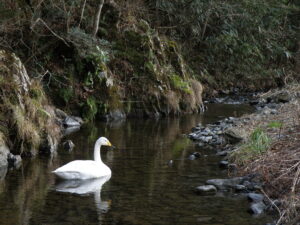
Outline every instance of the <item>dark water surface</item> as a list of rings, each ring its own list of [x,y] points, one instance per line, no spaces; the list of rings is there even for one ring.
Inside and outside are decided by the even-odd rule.
[[[249,202],[243,197],[236,197],[229,193],[219,193],[215,196],[197,196],[193,191],[195,187],[202,184],[208,179],[226,177],[226,171],[219,169],[217,165],[221,158],[215,156],[215,149],[202,149],[181,135],[190,132],[191,128],[200,122],[203,124],[212,122],[228,116],[238,116],[243,113],[251,111],[249,107],[241,105],[210,105],[209,109],[202,115],[185,116],[178,118],[169,118],[157,120],[129,120],[124,122],[112,123],[95,122],[68,136],[76,145],[74,151],[70,153],[59,148],[58,154],[50,159],[46,157],[34,159],[29,162],[24,161],[22,167],[17,170],[8,171],[6,177],[0,181],[0,225],[94,225],[98,224],[111,225],[131,224],[136,225],[183,225],[187,224],[218,225],[224,224],[236,225],[264,224],[272,219],[265,216],[256,218],[247,213]],[[66,184],[73,185],[72,192],[79,192],[82,194],[75,194],[57,191],[56,189],[63,190],[63,184],[59,183],[50,172],[54,169],[72,160],[79,159],[92,159],[94,142],[100,136],[106,136],[118,148],[113,151],[102,148],[102,160],[112,169],[112,177],[107,182],[101,181]],[[190,161],[187,156],[195,151],[199,151],[203,153],[200,159]],[[168,167],[167,162],[172,159],[174,163]],[[89,189],[91,193],[86,193]]]

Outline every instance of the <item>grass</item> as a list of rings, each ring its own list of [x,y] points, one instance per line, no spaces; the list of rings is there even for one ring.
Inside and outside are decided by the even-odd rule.
[[[28,118],[25,115],[25,111],[19,106],[13,105],[11,107],[13,114],[12,113],[13,118],[13,122],[14,120],[16,126],[18,139],[20,139],[22,143],[27,142],[34,148],[37,148],[41,142],[41,138],[38,131],[38,127]]]
[[[175,89],[181,90],[182,91],[188,94],[192,93],[191,92],[191,90],[188,82],[183,80],[180,76],[176,74],[172,74],[170,77],[171,83]]]
[[[267,126],[269,128],[281,128],[283,124],[284,123],[282,123],[278,121],[274,121],[270,122]]]
[[[269,148],[270,146],[271,140],[264,131],[260,128],[256,128],[251,134],[249,140],[245,143],[241,145],[238,149],[231,153],[230,157],[239,165],[243,165],[250,161],[255,159],[260,155],[264,154]]]

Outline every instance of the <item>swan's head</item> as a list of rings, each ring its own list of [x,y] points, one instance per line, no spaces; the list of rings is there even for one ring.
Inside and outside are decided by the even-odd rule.
[[[108,146],[112,146],[112,145],[109,140],[105,137],[100,137],[97,141],[97,143],[101,144],[99,145]]]

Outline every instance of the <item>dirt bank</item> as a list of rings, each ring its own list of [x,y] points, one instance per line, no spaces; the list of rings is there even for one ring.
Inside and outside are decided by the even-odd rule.
[[[269,106],[274,106],[273,109],[267,106],[258,107],[259,112],[242,117],[231,131],[242,137],[244,141],[229,155],[232,162],[237,164],[239,168],[238,170],[241,175],[252,173],[257,173],[261,175],[264,184],[261,191],[269,201],[273,201],[277,198],[275,208],[279,214],[279,219],[276,224],[299,224],[300,218],[300,127],[300,85],[292,85],[283,90],[275,90],[261,95],[258,102],[268,102]]]

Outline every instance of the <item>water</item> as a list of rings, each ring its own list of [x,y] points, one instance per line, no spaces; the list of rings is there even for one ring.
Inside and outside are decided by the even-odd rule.
[[[0,181],[0,225],[97,225],[101,224],[106,225],[146,225],[150,224],[165,225],[190,224],[219,225],[223,224],[234,225],[264,224],[271,221],[270,217],[264,216],[256,218],[250,215],[247,211],[249,204],[245,198],[234,196],[230,193],[219,193],[215,196],[197,196],[193,191],[195,187],[202,184],[208,179],[226,177],[226,171],[219,169],[217,165],[220,158],[215,155],[215,149],[202,149],[196,146],[181,134],[190,132],[191,128],[200,122],[204,124],[212,122],[228,116],[238,116],[252,109],[242,105],[211,105],[206,113],[202,115],[185,116],[180,118],[169,118],[157,120],[129,120],[125,122],[113,123],[107,123],[97,122],[86,126],[79,131],[68,136],[76,145],[74,151],[70,153],[59,148],[58,154],[50,159],[46,157],[24,161],[22,167],[17,170],[8,171],[6,177]],[[79,159],[89,159],[93,157],[93,149],[94,141],[100,136],[106,136],[118,148],[114,150],[102,149],[102,159],[112,170],[112,177],[107,182],[99,180],[94,183],[73,183],[72,191],[82,193],[78,194],[57,191],[57,189],[64,190],[63,185],[57,181],[50,171],[72,160]],[[201,151],[202,155],[199,159],[191,161],[187,158],[193,151]],[[168,160],[173,160],[173,165],[168,165]],[[91,193],[86,193],[89,189]]]

